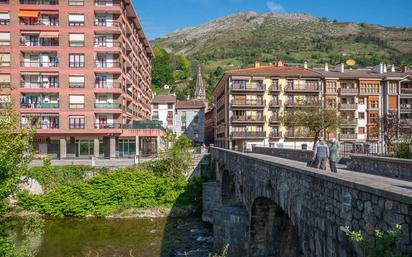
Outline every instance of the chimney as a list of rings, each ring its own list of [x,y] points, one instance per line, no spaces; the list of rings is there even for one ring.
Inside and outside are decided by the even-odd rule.
[[[328,72],[329,71],[329,67],[328,63],[325,63],[324,67],[324,71]]]
[[[341,64],[336,65],[334,69],[334,71],[341,72],[339,73],[343,73],[345,72],[345,68],[344,63],[339,63]]]
[[[402,73],[407,73],[409,71],[409,67],[406,65],[402,65],[401,68]]]
[[[306,60],[304,63],[304,69],[308,69],[308,62]]]
[[[284,64],[282,60],[278,60],[276,64],[277,67],[284,67]]]
[[[395,72],[396,70],[395,69],[395,65],[393,63],[391,66],[391,72]]]
[[[387,64],[384,64],[383,67],[383,73],[387,73]]]
[[[379,63],[381,64],[374,66],[372,70],[373,70],[373,72],[381,74],[385,73],[384,72],[384,67],[383,63]]]
[[[255,61],[254,67],[256,68],[260,68],[260,62],[259,61]]]

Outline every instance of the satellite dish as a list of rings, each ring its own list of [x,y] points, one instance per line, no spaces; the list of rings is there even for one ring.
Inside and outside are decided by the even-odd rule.
[[[346,63],[348,66],[352,66],[356,65],[356,61],[352,59],[350,59],[346,61]]]

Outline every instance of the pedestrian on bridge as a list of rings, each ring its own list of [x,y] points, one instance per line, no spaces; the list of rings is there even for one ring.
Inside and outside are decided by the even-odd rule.
[[[329,157],[329,149],[328,145],[324,142],[324,138],[320,136],[319,141],[315,146],[314,151],[314,156],[313,158],[316,162],[316,167],[321,169],[326,170],[326,164]]]
[[[337,173],[337,169],[336,165],[339,160],[339,154],[340,146],[338,141],[334,138],[332,138],[330,142],[329,151],[329,161],[331,172],[336,173]]]

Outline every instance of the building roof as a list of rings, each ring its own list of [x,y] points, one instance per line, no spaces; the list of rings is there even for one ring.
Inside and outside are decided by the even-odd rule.
[[[270,66],[265,66],[253,68],[250,68],[235,70],[227,72],[228,75],[255,75],[276,76],[290,76],[317,77],[321,77],[321,73],[317,71],[300,67],[286,66],[278,66],[272,65]]]
[[[329,71],[319,70],[319,71],[324,77],[329,78],[353,79],[365,78],[376,79],[381,79],[389,77],[404,77],[409,74],[408,73],[396,72],[391,72],[391,71],[384,73],[381,74],[373,71],[374,70],[368,69],[355,69],[351,70],[349,69],[345,69],[344,73],[337,71],[332,71],[334,70]]]
[[[205,102],[201,100],[188,100],[186,101],[177,101],[176,108],[177,109],[202,109],[206,107],[205,104]]]
[[[174,95],[155,95],[152,101],[152,105],[153,103],[157,104],[161,104],[176,103],[176,96]]]

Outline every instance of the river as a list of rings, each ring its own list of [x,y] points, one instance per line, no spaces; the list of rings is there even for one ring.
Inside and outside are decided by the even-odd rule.
[[[13,219],[8,222],[10,230],[13,235],[18,247],[26,247],[33,251],[35,257],[160,257],[179,256],[185,252],[196,251],[206,253],[211,250],[211,228],[202,222],[199,217],[188,217],[190,218],[122,219],[73,218],[47,218]],[[195,256],[208,256],[206,254]]]

